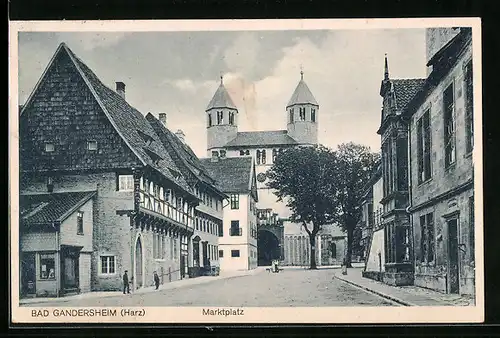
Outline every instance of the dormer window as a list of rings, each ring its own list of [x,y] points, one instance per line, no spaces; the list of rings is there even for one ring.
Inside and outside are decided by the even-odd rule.
[[[97,141],[91,140],[89,141],[87,141],[87,150],[94,151],[98,150],[97,149]]]
[[[153,142],[153,138],[149,135],[137,129],[138,133],[146,144],[148,146]]]
[[[217,124],[221,125],[221,123],[222,125],[224,121],[223,120],[223,111],[217,111]]]
[[[301,107],[300,109],[299,107],[299,117],[300,121],[305,121],[306,117],[305,107]]]
[[[45,144],[45,152],[54,152],[55,148],[54,143],[48,142],[46,143]]]

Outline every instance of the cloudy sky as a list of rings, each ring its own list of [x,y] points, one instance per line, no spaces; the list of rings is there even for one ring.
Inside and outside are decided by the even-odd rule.
[[[205,109],[216,89],[223,73],[225,84],[239,110],[239,131],[286,129],[285,106],[300,78],[300,67],[304,69],[304,79],[320,104],[319,117],[319,142],[332,148],[343,142],[352,141],[370,146],[376,152],[381,143],[376,133],[380,120],[381,98],[379,94],[380,82],[383,76],[384,54],[388,54],[391,78],[410,78],[425,77],[425,29],[400,29],[396,30],[348,30],[217,32],[58,33],[35,32],[19,34],[19,103],[25,102],[59,44],[64,41],[75,54],[89,66],[105,84],[114,89],[115,81],[125,81],[127,101],[143,113],[166,112],[170,130],[183,129],[188,142],[199,156],[206,156]]]

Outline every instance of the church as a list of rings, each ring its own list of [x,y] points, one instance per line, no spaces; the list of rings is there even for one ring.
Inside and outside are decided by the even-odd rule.
[[[250,157],[254,160],[256,178],[258,201],[254,211],[257,216],[257,227],[258,265],[269,265],[273,259],[279,259],[282,265],[308,265],[310,261],[310,248],[306,232],[297,223],[292,223],[289,219],[291,213],[284,202],[279,202],[271,189],[267,187],[267,172],[271,167],[277,156],[287,148],[312,145],[318,144],[319,105],[304,79],[304,74],[301,70],[299,81],[290,99],[284,108],[287,119],[286,129],[265,131],[238,131],[239,111],[228,92],[221,77],[220,84],[205,110],[206,114],[207,142],[207,157],[220,159],[231,158]],[[346,236],[338,227],[333,225],[327,227],[317,236],[317,265],[338,264],[343,261]],[[224,212],[224,218],[229,217]]]

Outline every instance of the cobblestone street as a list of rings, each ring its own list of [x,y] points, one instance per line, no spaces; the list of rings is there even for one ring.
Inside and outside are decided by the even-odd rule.
[[[209,306],[250,307],[254,306],[271,307],[284,307],[295,306],[299,307],[316,306],[390,306],[395,305],[380,297],[333,278],[334,274],[339,273],[339,269],[322,269],[313,271],[300,269],[286,269],[278,274],[263,272],[254,275],[217,280],[198,285],[183,286],[173,289],[127,295],[120,294],[116,296],[101,298],[87,298],[38,303],[30,306]]]

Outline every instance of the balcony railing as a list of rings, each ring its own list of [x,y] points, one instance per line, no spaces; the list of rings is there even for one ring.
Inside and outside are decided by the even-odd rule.
[[[230,228],[230,236],[241,236],[242,234],[242,228]]]

